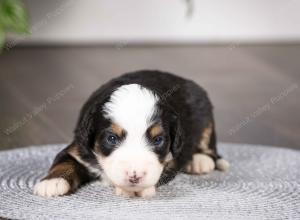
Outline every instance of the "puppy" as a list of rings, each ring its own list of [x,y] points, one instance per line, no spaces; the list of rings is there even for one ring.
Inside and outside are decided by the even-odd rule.
[[[73,142],[57,155],[47,176],[34,186],[34,191],[36,195],[47,197],[62,196],[73,192],[84,184],[94,180],[100,180],[114,186],[117,194],[128,197],[138,196],[143,197],[153,197],[156,192],[156,187],[173,179],[179,171],[199,175],[209,173],[215,169],[227,170],[229,166],[228,162],[221,158],[217,152],[215,126],[213,115],[213,107],[205,91],[192,81],[168,73],[157,71],[139,71],[125,74],[110,81],[94,92],[82,108],[76,128]]]

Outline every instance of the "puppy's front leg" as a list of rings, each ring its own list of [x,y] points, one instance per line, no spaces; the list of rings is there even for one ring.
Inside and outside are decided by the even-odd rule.
[[[130,197],[135,197],[135,192],[133,191],[127,191],[121,188],[117,187],[115,187],[116,193],[116,195],[126,197],[132,198]]]
[[[91,178],[87,169],[74,158],[68,152],[72,146],[69,147],[60,152],[57,156],[52,166],[49,171],[47,176],[34,186],[34,194],[45,197],[52,197],[64,195],[68,194],[74,191],[81,185],[86,182],[90,180]]]
[[[137,194],[139,197],[146,198],[150,198],[154,196],[155,196],[156,192],[156,190],[155,186],[151,186],[153,187],[145,188],[144,190],[137,192]]]

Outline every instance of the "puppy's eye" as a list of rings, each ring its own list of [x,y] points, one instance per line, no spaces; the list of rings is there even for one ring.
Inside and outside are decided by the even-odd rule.
[[[118,137],[115,135],[109,135],[107,138],[107,142],[111,145],[116,145],[118,142]]]
[[[158,136],[156,137],[155,137],[153,141],[154,145],[159,146],[163,144],[164,142],[164,138],[162,136]]]

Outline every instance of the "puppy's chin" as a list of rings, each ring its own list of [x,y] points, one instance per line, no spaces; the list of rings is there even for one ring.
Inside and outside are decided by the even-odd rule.
[[[144,187],[146,186],[142,187],[144,186],[127,186],[121,185],[123,186],[116,186],[126,191],[131,192],[138,192],[143,191],[143,190],[148,188],[152,186]]]

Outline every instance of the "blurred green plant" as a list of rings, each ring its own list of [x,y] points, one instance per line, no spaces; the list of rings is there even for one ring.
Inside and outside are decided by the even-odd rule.
[[[29,33],[29,28],[28,15],[24,5],[22,1],[20,0],[0,0],[0,52],[3,47],[5,43],[6,34],[12,32],[20,34],[24,34]]]

